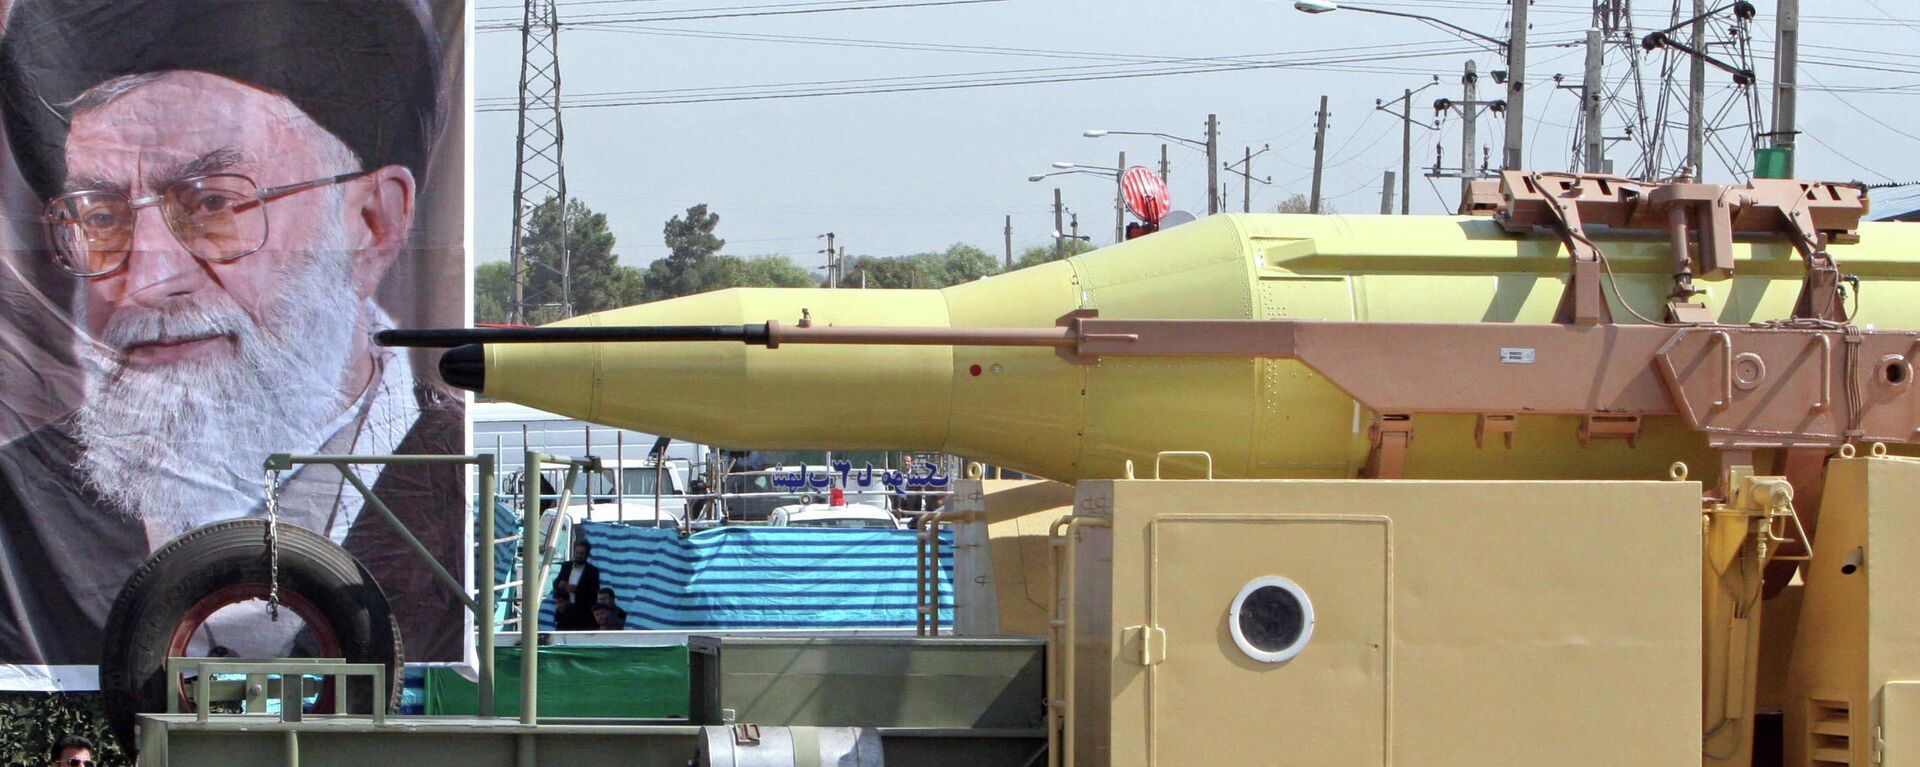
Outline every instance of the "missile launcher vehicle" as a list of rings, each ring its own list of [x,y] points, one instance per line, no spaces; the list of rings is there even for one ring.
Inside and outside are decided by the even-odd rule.
[[[1511,171],[1476,194],[1473,217],[1219,215],[1061,261],[939,290],[727,290],[588,315],[537,328],[386,331],[382,344],[447,347],[440,366],[447,383],[576,418],[735,449],[938,450],[1048,478],[1056,483],[969,481],[925,528],[956,527],[956,633],[906,642],[830,643],[787,654],[720,640],[697,666],[690,728],[621,732],[660,754],[698,742],[702,763],[1170,765],[1867,765],[1920,763],[1920,559],[1920,461],[1910,458],[1920,425],[1913,356],[1920,351],[1920,229],[1870,221],[1862,188],[1775,179],[1732,186]],[[1029,687],[993,652],[1038,639],[1042,671]],[[548,747],[598,764],[587,750],[541,740],[527,763],[546,763]]]

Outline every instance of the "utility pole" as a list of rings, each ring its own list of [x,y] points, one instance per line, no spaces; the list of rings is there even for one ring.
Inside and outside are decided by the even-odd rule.
[[[1160,149],[1160,155],[1159,174],[1164,186],[1170,182],[1170,168],[1168,156],[1168,144],[1162,143]]]
[[[1071,235],[1070,239],[1077,242],[1080,237],[1077,217],[1077,213],[1072,213],[1070,218],[1071,224]],[[1076,245],[1076,250],[1078,249]]]
[[[1118,243],[1124,241],[1125,213],[1125,202],[1122,178],[1127,167],[1125,151],[1118,153],[1115,176],[1116,197],[1115,195],[1116,225],[1114,242]]]
[[[1438,99],[1433,103],[1436,113],[1458,108],[1462,122],[1461,165],[1457,171],[1442,169],[1444,148],[1436,142],[1434,167],[1427,175],[1431,178],[1458,178],[1461,184],[1460,211],[1465,213],[1471,200],[1471,185],[1475,179],[1487,177],[1490,159],[1483,159],[1476,165],[1475,154],[1478,116],[1482,111],[1499,104],[1499,100],[1477,100],[1477,63],[1469,59],[1465,64],[1462,77],[1463,95],[1462,100]]]
[[[1586,52],[1584,77],[1582,85],[1582,99],[1584,119],[1583,134],[1584,155],[1583,170],[1588,173],[1602,173],[1606,171],[1604,165],[1605,143],[1602,124],[1604,92],[1603,73],[1604,36],[1599,28],[1590,28],[1586,34]]]
[[[1053,259],[1058,260],[1063,257],[1063,251],[1062,233],[1064,229],[1062,196],[1060,188],[1056,187],[1053,191],[1054,242]]]
[[[1785,149],[1785,178],[1791,178],[1795,176],[1796,112],[1797,56],[1799,19],[1798,14],[1799,0],[1777,0],[1776,23],[1776,38],[1772,146]]]
[[[1218,133],[1219,123],[1215,114],[1209,114],[1206,125],[1206,151],[1208,167],[1209,207],[1209,214],[1216,214],[1220,212],[1220,186],[1218,176],[1220,165],[1218,150]]]
[[[1243,160],[1226,165],[1225,170],[1243,177],[1243,212],[1251,212],[1250,193],[1251,184],[1258,182],[1264,185],[1271,184],[1271,176],[1256,180],[1251,174],[1251,160],[1256,157],[1270,150],[1270,145],[1263,144],[1262,149],[1256,153],[1248,146]]]
[[[1246,147],[1243,162],[1243,170],[1242,174],[1243,180],[1243,213],[1250,213],[1250,199],[1252,178],[1251,173],[1251,166],[1252,152],[1250,147]]]
[[[1011,218],[1010,213],[1005,219],[1005,225],[1003,230],[1005,246],[1005,269],[1010,271],[1013,267],[1012,235]]]
[[[1313,168],[1310,201],[1310,212],[1316,214],[1321,212],[1322,179],[1324,162],[1325,138],[1328,113],[1328,97],[1324,94],[1320,97],[1319,108],[1316,114],[1316,130],[1314,144],[1315,156]]]
[[[1392,213],[1394,194],[1394,185],[1395,175],[1394,171],[1389,170],[1384,172],[1380,211],[1381,215],[1387,215]],[[1525,0],[1515,0],[1520,2]]]
[[[1475,176],[1474,169],[1474,151],[1476,140],[1476,128],[1479,106],[1476,101],[1477,69],[1474,61],[1468,60],[1465,65],[1462,79],[1464,99],[1462,106],[1462,150],[1460,210],[1464,213],[1471,198],[1471,184]]]
[[[562,158],[564,149],[559,60],[559,26],[554,0],[528,0],[525,4],[522,27],[522,54],[518,96],[515,177],[513,191],[513,226],[509,256],[512,292],[509,321],[516,324],[529,323],[528,306],[549,303],[540,296],[527,297],[525,290],[530,270],[536,266],[553,269],[553,265],[535,265],[526,261],[524,235],[537,208],[547,199],[556,200],[558,220],[557,230],[564,233],[570,230],[566,220],[568,195]],[[563,235],[558,246],[558,271],[561,278],[561,293],[557,298],[563,316],[571,316],[570,289],[570,255]]]
[[[826,238],[827,246],[824,252],[827,256],[826,263],[826,269],[828,274],[829,288],[837,288],[839,276],[837,272],[835,263],[836,257],[836,252],[834,244],[835,235],[832,231],[820,236]]]
[[[1403,112],[1402,116],[1403,130],[1403,149],[1401,171],[1401,206],[1400,213],[1404,215],[1409,215],[1410,193],[1409,195],[1411,172],[1410,164],[1411,154],[1411,100],[1412,90],[1403,88]]]
[[[1691,47],[1702,54],[1690,55],[1687,164],[1691,177],[1697,181],[1704,176],[1705,120],[1706,61],[1704,56],[1706,37],[1706,0],[1693,0],[1694,21],[1691,27]]]
[[[1410,212],[1411,147],[1411,129],[1416,123],[1425,129],[1433,130],[1437,127],[1413,120],[1411,96],[1438,83],[1437,75],[1432,81],[1420,89],[1403,89],[1403,95],[1400,99],[1386,102],[1376,99],[1376,111],[1384,111],[1398,118],[1402,123],[1402,161],[1399,175],[1400,185],[1400,212],[1403,216]],[[1399,112],[1395,112],[1391,107],[1396,103],[1401,105]]]
[[[1376,99],[1376,111],[1384,111],[1402,121],[1402,161],[1399,175],[1400,185],[1400,212],[1403,216],[1410,212],[1411,144],[1411,129],[1416,123],[1425,129],[1433,130],[1435,126],[1414,120],[1411,113],[1412,109],[1411,96],[1438,83],[1438,76],[1434,80],[1420,89],[1403,89],[1403,95],[1400,99],[1386,102]],[[1391,107],[1396,103],[1401,105],[1399,112],[1395,112]]]
[[[1507,61],[1506,127],[1502,169],[1519,169],[1523,166],[1524,92],[1526,63],[1527,13],[1530,0],[1510,0],[1512,6]]]

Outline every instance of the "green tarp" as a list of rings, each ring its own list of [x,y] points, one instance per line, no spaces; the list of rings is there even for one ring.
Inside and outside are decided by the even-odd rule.
[[[562,646],[539,649],[539,714],[544,717],[686,717],[689,693],[687,648],[683,645],[660,647]],[[426,677],[426,713],[430,715],[473,715],[477,713],[477,687],[451,668],[429,668]],[[519,647],[496,647],[496,716],[518,716],[521,654]]]

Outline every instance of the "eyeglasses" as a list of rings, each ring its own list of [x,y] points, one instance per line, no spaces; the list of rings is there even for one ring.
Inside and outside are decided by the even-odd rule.
[[[71,757],[54,763],[59,767],[96,767],[96,762],[90,759],[84,759],[76,757]]]
[[[359,171],[262,189],[251,178],[236,174],[212,174],[188,178],[170,185],[159,195],[136,199],[115,191],[82,191],[63,195],[48,202],[42,218],[61,267],[78,277],[99,277],[123,268],[132,249],[138,210],[157,206],[176,241],[195,257],[210,263],[229,262],[258,251],[265,244],[269,229],[264,203],[299,192],[345,182],[366,174]]]

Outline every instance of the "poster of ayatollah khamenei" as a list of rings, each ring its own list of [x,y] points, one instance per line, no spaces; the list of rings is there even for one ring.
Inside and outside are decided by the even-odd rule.
[[[464,453],[464,401],[436,378],[424,356],[371,344],[377,329],[465,325],[465,4],[457,0],[0,0],[0,125],[8,151],[0,155],[0,588],[0,690],[87,690],[96,686],[105,622],[118,592],[151,552],[196,526],[267,513],[263,460],[270,454]],[[469,618],[459,601],[333,466],[306,466],[280,478],[276,518],[329,536],[368,567],[393,606],[408,661],[460,662]],[[463,468],[443,464],[353,468],[451,573],[467,571],[469,529]],[[226,630],[217,613],[194,636],[194,653],[272,658],[300,639]]]

